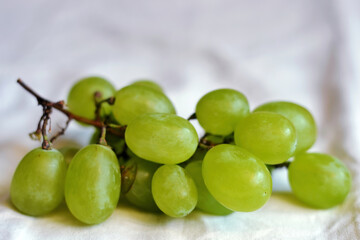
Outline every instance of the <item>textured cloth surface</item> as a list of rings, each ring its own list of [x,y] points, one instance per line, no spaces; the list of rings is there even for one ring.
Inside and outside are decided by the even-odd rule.
[[[28,239],[240,239],[360,239],[359,211],[360,205],[360,107],[360,4],[358,0],[328,1],[299,0],[239,1],[232,0],[186,1],[145,0],[137,1],[47,1],[43,0],[15,1],[0,1],[0,146],[0,240]],[[276,172],[274,178],[274,192],[268,203],[258,211],[249,213],[235,213],[225,217],[213,216],[195,211],[185,218],[175,219],[162,215],[146,213],[126,205],[120,205],[108,220],[96,226],[85,226],[73,218],[64,204],[58,209],[47,216],[35,218],[23,215],[16,211],[9,201],[9,189],[12,176],[18,163],[27,152],[40,144],[30,140],[27,134],[35,129],[41,112],[34,99],[16,84],[15,80],[20,77],[45,97],[54,100],[65,99],[68,91],[76,79],[90,75],[103,75],[119,88],[136,79],[145,77],[159,81],[173,102],[180,116],[187,117],[194,112],[196,103],[201,96],[211,90],[224,87],[237,89],[247,95],[252,109],[263,102],[274,100],[285,100],[297,102],[307,107],[314,115],[318,125],[318,139],[311,151],[327,152],[341,159],[351,170],[353,177],[353,187],[346,201],[340,206],[327,210],[317,210],[309,208],[296,200],[290,191],[285,170]],[[86,144],[93,130],[72,123],[65,135],[57,142],[59,146],[68,144],[81,145]],[[52,125],[64,125],[65,119],[56,113]],[[195,124],[200,136],[203,131]]]

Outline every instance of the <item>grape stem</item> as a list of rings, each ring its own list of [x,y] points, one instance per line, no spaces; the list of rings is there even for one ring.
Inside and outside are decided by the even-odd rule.
[[[43,108],[43,114],[39,121],[38,126],[36,131],[29,135],[33,138],[39,138],[41,133],[43,138],[42,149],[49,149],[52,142],[60,136],[64,134],[71,120],[76,120],[80,122],[94,126],[98,128],[104,128],[108,131],[117,136],[124,137],[126,125],[107,124],[99,119],[94,120],[82,117],[78,115],[72,113],[68,110],[64,108],[65,104],[64,101],[53,102],[42,97],[37,93],[33,90],[20,79],[16,82],[20,85],[28,92],[36,98],[39,106],[40,104]],[[68,119],[64,128],[63,128],[55,135],[49,140],[47,136],[47,126],[50,120],[51,122],[50,115],[53,108],[61,112],[66,115]],[[98,109],[102,103],[107,102],[110,104],[114,102],[114,98],[110,98],[102,101],[97,102]],[[51,130],[51,125],[49,128],[49,133]]]
[[[107,146],[106,135],[106,127],[102,127],[101,130],[100,138],[99,140],[99,144],[102,145]]]

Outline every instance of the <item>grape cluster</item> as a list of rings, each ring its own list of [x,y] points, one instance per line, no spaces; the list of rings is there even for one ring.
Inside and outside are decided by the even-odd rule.
[[[16,170],[11,183],[11,200],[18,210],[28,215],[37,216],[48,213],[54,209],[65,199],[68,208],[74,217],[86,224],[97,224],[106,220],[116,208],[121,194],[130,203],[144,210],[155,212],[161,211],[172,217],[184,217],[197,208],[208,213],[218,215],[227,215],[234,211],[247,212],[254,211],[262,207],[270,198],[272,191],[271,170],[280,164],[289,163],[288,175],[293,194],[300,200],[314,208],[330,208],[342,203],[350,191],[351,179],[349,171],[341,161],[327,154],[307,152],[316,140],[316,125],[311,113],[305,108],[292,102],[271,102],[261,105],[251,112],[247,99],[243,94],[233,89],[221,89],[210,92],[201,98],[197,104],[195,113],[188,119],[177,116],[173,104],[156,83],[146,80],[138,81],[117,91],[107,80],[99,77],[90,77],[78,81],[70,90],[67,101],[69,110],[83,126],[96,121],[96,129],[88,145],[81,149],[65,148],[58,150],[47,148],[37,148],[29,152],[21,161]],[[196,118],[206,133],[199,141],[198,135],[190,120]],[[120,129],[126,129],[124,133],[115,131]]]

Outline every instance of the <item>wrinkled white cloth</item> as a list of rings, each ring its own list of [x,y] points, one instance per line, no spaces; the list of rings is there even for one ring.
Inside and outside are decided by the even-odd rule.
[[[242,1],[228,0],[194,1],[189,0],[177,1],[156,0],[122,1],[111,0],[97,1],[50,1],[40,0],[24,1],[0,1],[0,222],[0,240],[25,239],[204,239],[360,239],[359,211],[360,205],[360,107],[360,2],[356,0],[329,1],[297,0]],[[165,216],[143,212],[127,205],[120,205],[108,220],[96,226],[86,226],[75,220],[64,205],[49,215],[36,218],[23,215],[16,211],[9,201],[9,189],[12,176],[18,163],[27,152],[40,144],[30,140],[27,134],[35,129],[41,112],[34,99],[15,83],[18,76],[45,97],[54,100],[66,99],[69,88],[78,79],[89,75],[100,75],[106,77],[118,88],[140,78],[150,78],[159,82],[173,102],[180,116],[187,117],[192,113],[199,98],[208,91],[218,88],[234,88],[246,94],[252,108],[267,101],[276,100],[293,101],[305,106],[313,113],[318,125],[318,139],[311,151],[327,152],[341,159],[351,170],[353,177],[353,187],[346,201],[340,206],[327,210],[311,209],[297,201],[290,192],[285,170],[276,172],[274,178],[274,192],[268,203],[258,211],[247,213],[235,213],[225,217],[209,215],[196,211],[184,218],[176,219]],[[75,144],[85,145],[93,130],[72,123],[64,136],[58,141],[57,145]],[[61,117],[55,117],[52,124],[63,126],[66,120]],[[198,124],[194,123],[201,134]]]

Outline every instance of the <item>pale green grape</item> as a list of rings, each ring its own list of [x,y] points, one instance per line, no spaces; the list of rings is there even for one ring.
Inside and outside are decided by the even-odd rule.
[[[315,208],[322,208],[322,209],[334,207],[344,201],[350,190],[352,181],[349,170],[346,167],[341,161],[336,158],[326,154],[316,153],[306,153],[302,154],[296,155],[294,161],[291,163],[288,171],[290,184],[293,192],[296,197],[305,203]]]
[[[289,102],[283,102],[270,102],[262,105],[256,108],[253,112],[264,111],[274,112],[282,115],[290,120],[296,129],[297,139],[296,153],[304,152],[310,148],[314,143],[316,139],[317,132],[316,128],[316,124],[313,117],[309,111],[305,108],[297,104]]]
[[[202,172],[205,184],[212,196],[225,207],[235,211],[248,212],[257,210],[267,202],[272,192],[272,182],[270,173],[262,161],[244,149],[230,144],[222,144],[214,147],[208,151],[203,161]]]
[[[173,105],[166,95],[161,92],[157,91],[145,86],[139,85],[130,85],[119,90],[116,94],[116,98],[115,102],[113,106],[113,114],[117,121],[124,125],[130,124],[134,119],[143,114],[148,113],[176,113]]]
[[[278,164],[287,161],[292,155],[293,157],[296,147],[296,132],[294,126],[288,119],[277,113],[265,112],[256,112],[251,114],[240,122],[239,123],[235,130],[235,144],[244,148],[258,157],[267,164]]]
[[[216,135],[227,135],[233,132],[238,122],[243,118],[249,114],[249,105],[247,100],[245,96],[241,93],[235,90],[231,89],[220,89],[208,93],[199,100],[196,107],[196,116],[200,124],[205,130],[207,132]]]
[[[163,165],[157,170],[153,176],[152,183],[152,191],[154,199],[158,207],[166,214],[172,217],[183,217],[187,215],[195,208],[197,201],[197,191],[196,186],[193,180],[187,172],[181,167],[177,165]]]
[[[198,143],[198,137],[196,131],[189,121],[186,120],[173,114],[156,113],[158,114],[148,114],[140,116],[128,125],[125,134],[126,143],[133,153],[142,158],[154,162],[166,164],[175,164],[183,162],[190,158],[196,150]]]
[[[71,162],[67,172],[65,184],[65,198],[68,208],[75,217],[82,222],[88,224],[97,224],[107,219],[112,213],[116,207],[119,199],[121,179],[119,164],[115,154],[109,147],[95,144],[91,144],[81,149],[75,156]]]
[[[139,80],[134,82],[130,85],[138,85],[147,87],[160,92],[163,92],[163,90],[160,85],[153,81],[149,80]]]
[[[149,211],[159,211],[159,210],[153,198],[151,188],[152,178],[155,172],[159,167],[161,165],[135,157],[133,157],[126,163],[132,162],[136,164],[136,172],[135,179],[130,189],[125,195],[126,199],[131,203],[140,208]]]
[[[107,145],[109,145],[115,153],[117,155],[121,155],[125,149],[125,141],[123,138],[113,134],[110,132],[106,132],[105,139],[107,143]],[[101,132],[99,129],[96,129],[93,134],[89,142],[91,144],[96,144],[98,143],[100,138]]]
[[[11,185],[10,193],[12,202],[18,210],[26,214],[34,216],[42,215],[48,213],[56,208],[62,201],[64,197],[64,186],[66,170],[66,164],[62,154],[58,151],[54,149],[50,150],[44,150],[40,148],[36,148],[24,156],[17,168],[14,174]]]
[[[202,175],[202,161],[196,161],[189,163],[185,168],[186,172],[187,171],[194,181],[196,185],[198,193],[198,201],[196,207],[203,211],[211,214],[220,215],[227,215],[233,212],[222,205],[212,196],[205,185]]]
[[[72,87],[69,93],[67,100],[67,104],[71,112],[86,118],[93,119],[95,118],[95,108],[96,110],[94,93],[98,91],[101,95],[100,100],[106,99],[112,97],[116,92],[113,86],[106,80],[102,78],[98,77],[89,77],[80,80]],[[107,103],[103,103],[101,106],[101,116],[109,115],[111,112],[111,106]]]

